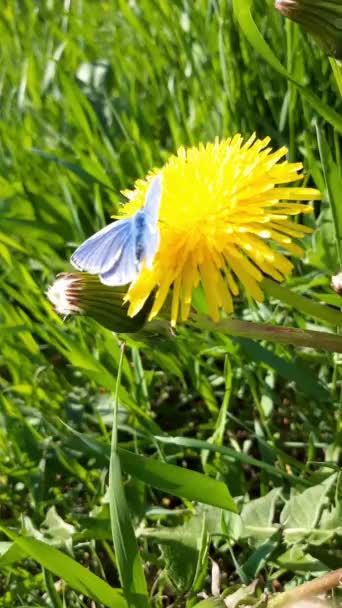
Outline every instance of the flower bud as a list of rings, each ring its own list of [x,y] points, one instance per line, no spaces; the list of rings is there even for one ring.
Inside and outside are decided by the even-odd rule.
[[[133,333],[139,331],[145,324],[152,306],[152,297],[148,300],[142,310],[134,318],[127,316],[128,305],[122,301],[127,291],[122,288],[106,286],[101,282],[97,276],[78,272],[71,273],[61,273],[53,284],[48,290],[47,296],[57,312],[62,315],[77,314],[84,315],[92,318],[105,327],[117,333]]]
[[[336,275],[332,277],[331,284],[332,288],[334,289],[337,294],[342,295],[342,271]]]
[[[338,59],[342,59],[342,0],[276,0],[275,7],[281,14],[298,23],[309,33],[315,37],[317,43],[325,53]]]

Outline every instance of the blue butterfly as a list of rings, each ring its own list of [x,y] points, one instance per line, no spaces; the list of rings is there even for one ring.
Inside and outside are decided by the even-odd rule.
[[[78,270],[85,271],[91,274],[99,274],[101,282],[107,285],[115,286],[126,285],[136,279],[140,272],[144,261],[148,269],[152,268],[154,257],[159,246],[159,236],[158,221],[161,196],[161,175],[159,174],[153,178],[146,195],[144,206],[131,217],[113,222],[86,240],[74,253],[71,258],[71,262]]]

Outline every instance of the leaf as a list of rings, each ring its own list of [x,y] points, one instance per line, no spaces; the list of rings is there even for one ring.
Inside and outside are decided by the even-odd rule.
[[[178,445],[185,447],[219,453],[226,457],[230,461],[242,463],[251,465],[266,471],[269,473],[278,477],[282,477],[293,483],[301,485],[307,485],[306,481],[285,472],[268,463],[257,459],[244,453],[229,447],[223,446],[215,445],[207,441],[184,437],[155,436],[155,439],[162,443]]]
[[[157,529],[146,529],[141,533],[148,538],[154,540],[159,545],[162,556],[165,561],[166,572],[171,582],[180,592],[185,593],[193,588],[199,563],[203,558],[202,553],[207,554],[209,539],[208,533],[205,524],[205,514],[202,513],[192,516],[184,525],[173,527],[161,527]]]
[[[226,608],[236,608],[241,605],[242,606],[255,605],[255,593],[257,582],[258,581],[254,581],[247,586],[234,586],[230,587],[222,593],[224,600],[224,604]]]
[[[237,508],[225,484],[210,477],[184,468],[141,456],[119,448],[120,459],[124,470],[128,473],[146,483],[165,492],[178,496],[236,512]]]
[[[12,564],[25,558],[26,554],[18,545],[17,543],[13,542],[2,541],[0,544],[0,570],[8,567],[12,565]]]
[[[280,488],[275,488],[262,497],[248,502],[243,507],[241,513],[243,528],[241,536],[252,540],[258,547],[275,534],[280,526],[273,523],[275,511],[275,508],[280,496],[281,490]]]
[[[303,540],[308,540],[313,533],[315,535],[322,513],[322,509],[326,503],[326,498],[332,486],[336,481],[336,476],[334,473],[323,483],[307,489],[300,494],[293,493],[281,512],[280,521],[284,529],[284,535],[285,539],[288,544],[293,544]]]
[[[75,532],[75,528],[73,525],[69,524],[62,519],[58,514],[56,510],[55,506],[50,507],[42,524],[43,531],[45,536],[51,538],[51,543],[59,545],[71,539]]]
[[[319,575],[324,573],[328,570],[327,566],[318,559],[314,558],[307,550],[307,545],[295,544],[277,558],[277,562],[279,566],[293,572],[302,573],[314,574]]]
[[[106,582],[65,554],[41,541],[28,537],[23,537],[16,534],[2,525],[1,530],[10,538],[14,541],[16,545],[20,550],[59,577],[63,579],[74,589],[98,602],[102,603],[109,608],[127,608],[127,604],[120,590],[110,587]]]
[[[219,598],[207,598],[194,605],[194,607],[192,608],[226,608],[226,605],[223,599]]]
[[[133,608],[146,607],[149,605],[147,599],[147,588],[140,556],[123,487],[121,475],[120,459],[118,453],[114,452],[111,457],[109,494],[111,513],[111,523],[114,546],[121,582],[127,598],[128,605]]]
[[[118,451],[123,471],[151,486],[173,495],[200,502],[232,511],[237,512],[236,506],[226,485],[222,482],[197,472],[177,466],[172,465],[119,448]],[[110,452],[108,446],[104,446],[93,439],[76,431],[68,426],[67,428],[86,446],[89,452],[100,457],[102,462],[108,460]]]
[[[281,532],[276,532],[265,542],[258,546],[256,550],[249,556],[246,562],[241,565],[241,569],[248,580],[252,580],[256,578],[260,572],[265,566],[270,557],[281,543]]]

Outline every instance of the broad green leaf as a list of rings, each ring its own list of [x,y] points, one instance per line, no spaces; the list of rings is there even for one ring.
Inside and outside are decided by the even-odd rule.
[[[159,527],[155,529],[147,529],[142,532],[143,536],[155,541],[159,545],[162,557],[165,562],[165,571],[174,586],[183,593],[193,589],[199,562],[203,558],[202,551],[206,555],[209,541],[208,532],[205,523],[205,514],[201,513],[191,517],[186,523],[181,526],[169,527]]]
[[[324,574],[328,569],[326,565],[318,559],[312,556],[308,551],[306,544],[299,544],[297,543],[277,558],[277,562],[280,567],[296,573],[307,573],[311,575],[315,574],[317,576]]]
[[[322,513],[323,508],[327,502],[327,495],[336,481],[336,474],[329,477],[325,482],[307,489],[299,494],[293,493],[285,505],[280,516],[280,522],[284,529],[284,536],[288,544],[292,544],[300,541],[309,540],[311,534],[317,531]]]
[[[226,605],[223,599],[219,598],[207,598],[195,604],[193,608],[226,608]]]
[[[279,527],[274,521],[275,508],[280,496],[281,490],[280,488],[275,488],[269,492],[263,497],[248,501],[242,508],[241,515],[243,526],[242,536],[251,540],[257,547],[263,544],[275,534]]]

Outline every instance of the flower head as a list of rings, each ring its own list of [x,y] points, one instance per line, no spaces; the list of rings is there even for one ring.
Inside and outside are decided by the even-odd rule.
[[[85,315],[94,319],[106,328],[119,333],[131,333],[136,332],[142,328],[146,321],[151,308],[151,299],[149,299],[138,315],[133,318],[129,317],[127,313],[128,306],[122,302],[126,291],[121,288],[104,286],[97,276],[93,276],[86,273],[72,272],[74,273],[61,273],[48,289],[47,296],[57,312],[64,316],[71,314]]]
[[[275,7],[281,14],[298,23],[310,34],[314,36],[317,43],[327,54],[338,59],[342,59],[342,5],[341,0],[276,0]]]
[[[332,287],[338,295],[342,295],[342,272],[339,272],[338,274],[332,277],[331,284]]]
[[[162,169],[163,187],[159,218],[160,244],[151,271],[145,267],[127,292],[126,299],[129,303],[129,314],[133,316],[138,313],[153,290],[156,290],[150,319],[159,313],[172,287],[171,320],[174,325],[179,317],[185,321],[189,315],[194,288],[201,284],[205,293],[209,313],[213,320],[218,320],[220,308],[227,313],[233,312],[233,297],[239,293],[239,284],[243,285],[248,294],[257,301],[263,301],[263,293],[260,284],[264,273],[281,282],[294,266],[274,245],[280,246],[283,251],[298,256],[303,255],[303,249],[292,241],[312,231],[308,228],[290,221],[288,216],[311,212],[312,207],[298,201],[321,198],[316,189],[283,186],[302,178],[302,164],[281,160],[287,152],[286,147],[273,152],[268,146],[270,139],[259,140],[253,135],[245,144],[239,134],[230,139],[187,149],[180,148]],[[125,213],[132,215],[143,203],[148,183],[140,180],[136,185],[136,191],[127,194],[132,200],[125,207]]]

